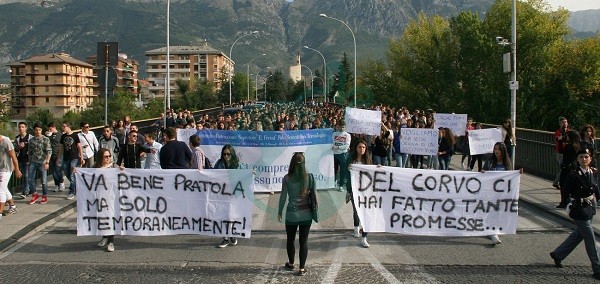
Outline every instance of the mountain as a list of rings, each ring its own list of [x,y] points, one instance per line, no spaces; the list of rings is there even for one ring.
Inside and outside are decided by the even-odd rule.
[[[600,28],[600,9],[593,10],[587,10],[571,12],[569,23],[570,27],[574,29],[574,31],[579,32],[589,32],[596,33]]]
[[[302,51],[302,63],[315,68],[323,61],[319,55],[301,47],[306,45],[322,52],[328,62],[338,61],[344,51],[353,58],[352,36],[346,27],[336,21],[320,17],[320,12],[345,21],[355,33],[359,60],[384,57],[389,38],[400,36],[405,26],[421,12],[451,16],[465,10],[472,10],[481,14],[493,5],[493,0],[297,0],[290,2],[283,0],[172,0],[170,7],[170,45],[191,45],[206,41],[212,46],[228,54],[232,43],[245,32],[256,30],[260,31],[258,38],[249,36],[236,43],[232,56],[239,66],[244,66],[252,58],[261,53],[267,53],[269,59],[254,63],[263,68],[271,66],[287,71],[287,67],[293,62],[293,55]],[[140,79],[145,77],[145,51],[166,46],[166,0],[4,0],[0,0],[0,64],[3,65],[48,52],[65,52],[80,60],[96,53],[96,43],[100,41],[119,41],[119,50],[140,62]],[[8,81],[8,72],[0,72],[0,81]]]

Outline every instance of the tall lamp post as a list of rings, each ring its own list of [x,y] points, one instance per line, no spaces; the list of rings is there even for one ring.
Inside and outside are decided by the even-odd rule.
[[[357,67],[356,69],[357,63],[357,58],[356,41],[355,36],[351,28],[344,21],[328,16],[327,15],[322,13],[323,14],[319,14],[319,16],[330,19],[335,20],[341,23],[347,27],[350,31],[352,35],[354,44],[354,107],[357,107]]]
[[[166,51],[167,55],[166,64],[167,79],[166,80],[167,84],[166,88],[166,92],[165,96],[167,96],[166,100],[167,102],[167,109],[170,109],[171,104],[170,103],[171,99],[170,90],[170,0],[167,0],[167,37],[166,39],[167,43]],[[165,111],[165,115],[166,117],[166,113]]]
[[[322,53],[315,49],[311,48],[307,46],[304,46],[302,47],[316,52],[321,56],[323,60],[324,78],[323,82],[324,82],[323,86],[324,88],[323,93],[324,91],[324,97],[327,97],[328,94],[327,89],[327,67],[325,58]]]
[[[516,18],[517,13],[516,8],[516,0],[512,0],[512,28],[511,26],[512,33],[511,38],[512,46],[511,44],[512,54],[512,64],[511,81],[509,85],[511,90],[511,107],[512,133],[515,133],[516,123],[516,101],[517,91],[519,87],[519,84],[516,77],[517,68],[516,63],[517,58],[516,55],[516,44],[517,40],[516,23],[517,19]],[[512,159],[512,164],[515,165],[516,145],[514,145]]]
[[[253,60],[261,56],[266,56],[266,54],[264,53],[251,59],[247,65],[247,101],[249,101],[250,87],[249,89],[250,79],[250,72],[249,67]],[[231,88],[230,89],[231,91]]]
[[[300,65],[303,67],[307,68],[309,71],[311,75],[311,100],[314,101],[314,80],[313,73],[311,69],[305,65]],[[305,98],[305,104],[306,102],[306,96]]]
[[[267,82],[268,78],[269,78],[275,74],[273,73],[269,75],[265,78],[264,84],[264,88],[265,102],[267,101]]]
[[[237,41],[246,36],[256,34],[259,32],[257,31],[252,31],[251,33],[245,34],[237,38],[233,43],[230,49],[229,56],[229,58],[231,62],[231,66],[233,67],[232,52],[234,46],[237,42]],[[232,70],[229,70],[229,105],[233,104],[232,103],[232,77],[233,73]],[[229,68],[232,69],[234,69],[233,68]]]

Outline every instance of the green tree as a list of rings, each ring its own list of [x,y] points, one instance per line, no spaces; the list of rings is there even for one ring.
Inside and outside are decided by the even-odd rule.
[[[337,72],[333,75],[334,79],[331,89],[334,94],[337,92],[336,103],[344,103],[348,104],[352,100],[353,102],[353,97],[351,98],[349,97],[353,96],[353,83],[354,77],[352,69],[348,60],[347,54],[344,52],[339,66]]]
[[[52,115],[48,109],[37,109],[35,112],[27,116],[26,121],[27,122],[29,127],[31,128],[36,123],[40,123],[43,129],[44,128],[51,122],[56,122],[56,118]]]

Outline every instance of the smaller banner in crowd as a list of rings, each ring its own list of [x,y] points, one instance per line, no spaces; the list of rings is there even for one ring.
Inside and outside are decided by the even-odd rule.
[[[362,109],[346,107],[345,112],[346,131],[349,133],[358,134],[376,135],[380,135],[381,131],[381,126],[382,122],[381,111],[366,110]]]
[[[434,128],[437,129],[443,127],[451,129],[454,135],[459,136],[463,136],[466,132],[467,114],[452,114],[438,113],[434,113]]]
[[[493,152],[493,147],[496,142],[503,142],[501,130],[498,128],[490,128],[488,129],[468,130],[468,135],[470,154],[473,155],[477,155],[491,153]]]
[[[122,235],[155,236],[185,234],[193,234],[220,237],[236,237],[249,238],[251,233],[253,202],[253,175],[251,170],[165,170],[115,169],[77,168],[76,178],[77,190],[77,236],[98,235]]]
[[[439,134],[437,129],[411,128],[401,128],[400,148],[400,152],[402,153],[418,155],[437,155],[438,151],[438,138]]]
[[[239,159],[240,168],[254,171],[256,174],[254,178],[254,191],[259,192],[275,192],[281,191],[283,178],[288,172],[291,158],[295,152],[304,152],[306,169],[315,175],[316,189],[326,189],[333,188],[335,179],[332,144],[332,129],[315,129],[311,130],[279,131],[238,131],[216,130],[203,130],[196,132],[202,139],[202,149],[209,159],[215,164],[220,157],[221,151],[224,145],[232,144]]]
[[[184,142],[187,144],[189,143],[189,139],[192,135],[196,134],[198,130],[197,130],[194,128],[190,128],[182,129],[178,128],[177,130],[176,128],[177,134],[177,140],[180,141]]]
[[[351,170],[352,193],[357,213],[366,232],[384,232],[415,235],[442,236],[483,236],[497,234],[515,234],[517,226],[520,177],[519,171],[488,171],[484,173],[457,171],[422,170],[391,167],[380,167],[369,165],[352,165]]]

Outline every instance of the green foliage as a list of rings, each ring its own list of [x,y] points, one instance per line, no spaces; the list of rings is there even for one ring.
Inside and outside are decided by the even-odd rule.
[[[175,103],[175,108],[182,109],[188,109],[192,110],[209,108],[219,106],[219,101],[217,95],[213,90],[214,89],[213,84],[202,79],[197,81],[191,85],[189,90],[178,98]]]
[[[49,122],[57,122],[57,119],[52,115],[48,109],[37,109],[36,111],[28,116],[27,115],[26,121],[29,127],[32,128],[35,123],[40,123],[40,124],[44,130],[45,129]]]

